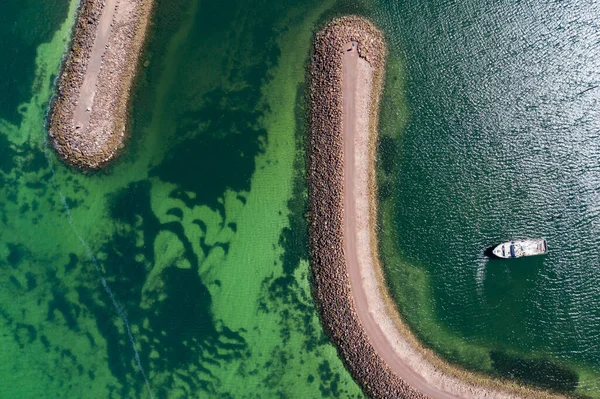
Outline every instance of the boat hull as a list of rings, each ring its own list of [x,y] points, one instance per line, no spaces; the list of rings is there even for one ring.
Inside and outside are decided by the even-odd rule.
[[[542,255],[547,253],[547,243],[545,239],[541,238],[542,239],[537,239],[519,240],[502,243],[495,247],[492,252],[496,257],[508,259],[511,258],[517,258],[529,256]]]

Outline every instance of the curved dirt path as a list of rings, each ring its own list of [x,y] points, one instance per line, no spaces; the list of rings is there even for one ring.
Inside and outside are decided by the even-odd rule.
[[[372,198],[370,179],[375,166],[371,150],[370,124],[374,70],[368,62],[359,56],[356,50],[357,43],[348,43],[343,50],[342,108],[344,147],[344,249],[351,285],[351,289],[359,319],[375,350],[395,373],[413,388],[430,397],[444,399],[493,397],[494,398],[514,398],[511,394],[476,387],[440,372],[400,334],[389,314],[382,293],[386,288],[381,286],[375,270],[380,266],[374,263],[376,247],[372,242],[373,238],[371,227],[374,221],[370,202]]]
[[[423,347],[403,323],[393,303],[387,294],[377,250],[376,217],[375,153],[379,104],[386,54],[383,35],[369,20],[356,16],[346,16],[331,20],[315,36],[314,49],[309,70],[309,124],[310,134],[308,174],[310,206],[310,241],[313,295],[318,306],[324,329],[337,347],[340,356],[366,395],[375,398],[394,398],[421,399],[427,397],[447,399],[462,398],[547,398],[553,395],[520,387],[516,384],[466,372],[446,364],[431,351]]]

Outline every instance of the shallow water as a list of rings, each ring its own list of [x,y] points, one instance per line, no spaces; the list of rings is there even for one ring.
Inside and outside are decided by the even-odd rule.
[[[361,393],[324,335],[310,294],[306,231],[306,186],[304,180],[304,73],[312,31],[323,19],[344,11],[369,15],[385,30],[391,49],[381,119],[380,164],[382,255],[399,308],[420,337],[446,357],[471,368],[520,379],[564,391],[598,397],[600,295],[596,231],[598,227],[597,104],[599,31],[592,18],[600,11],[595,3],[472,2],[323,2],[159,1],[131,112],[132,137],[122,158],[104,172],[84,175],[64,167],[46,145],[43,125],[54,78],[69,37],[76,1],[59,0],[0,4],[0,49],[9,56],[0,71],[0,223],[0,353],[0,385],[4,397],[361,397]],[[489,261],[482,249],[509,238],[546,236],[550,246],[549,256],[515,261]]]
[[[0,205],[0,352],[0,384],[3,397],[359,397],[363,396],[322,331],[310,292],[305,226],[306,188],[303,179],[303,80],[312,27],[332,4],[297,2],[283,6],[262,1],[249,8],[246,1],[195,2],[158,1],[156,16],[132,108],[132,139],[122,158],[104,172],[81,174],[63,166],[45,144],[44,120],[54,77],[70,33],[76,2],[62,2],[44,32],[32,39],[34,52],[23,58],[23,77],[7,72],[19,88],[34,87],[0,108]],[[25,9],[14,7],[14,18],[34,19]]]

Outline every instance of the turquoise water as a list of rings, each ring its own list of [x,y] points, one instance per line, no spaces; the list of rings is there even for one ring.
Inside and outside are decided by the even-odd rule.
[[[183,397],[363,397],[361,392],[344,367],[321,328],[310,292],[305,213],[307,204],[304,177],[304,77],[312,30],[333,4],[325,2],[254,3],[231,1],[207,2],[159,0],[131,112],[132,139],[122,158],[103,172],[83,175],[62,165],[45,143],[44,121],[54,78],[69,38],[76,2],[63,1],[49,8],[0,5],[9,21],[26,21],[9,27],[13,35],[2,39],[0,49],[23,54],[0,80],[11,79],[15,91],[0,104],[0,221],[0,353],[0,395],[7,398],[40,397]],[[26,22],[44,24],[31,33]],[[13,38],[28,39],[29,47]]]
[[[598,336],[600,305],[596,228],[597,156],[597,42],[599,33],[592,17],[600,12],[595,4],[482,2],[324,2],[158,1],[131,111],[131,138],[121,159],[101,173],[81,174],[62,165],[47,146],[44,122],[55,74],[70,36],[76,1],[58,0],[0,4],[0,48],[8,57],[0,69],[0,320],[0,362],[1,397],[359,397],[363,396],[322,331],[311,295],[306,231],[305,136],[305,70],[312,32],[323,20],[345,11],[364,14],[376,20],[388,37],[390,52],[382,110],[379,166],[382,258],[400,310],[420,338],[450,360],[470,368],[581,395],[600,396]],[[551,250],[547,257],[510,262],[492,261],[482,256],[485,247],[516,236],[546,236]]]
[[[57,28],[66,17],[69,3],[63,0],[33,1],[24,2],[16,0],[5,0],[0,7],[0,45],[4,55],[4,60],[0,66],[0,91],[2,95],[0,99],[0,114],[2,119],[15,123],[19,120],[19,105],[27,101],[33,93],[40,90],[39,83],[34,81],[35,75],[35,64],[36,50],[39,44],[49,41]]]

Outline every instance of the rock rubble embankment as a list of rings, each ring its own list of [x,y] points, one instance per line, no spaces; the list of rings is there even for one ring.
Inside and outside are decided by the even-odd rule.
[[[49,139],[57,153],[66,163],[82,169],[98,169],[113,159],[123,146],[126,135],[127,114],[131,89],[136,72],[145,37],[152,6],[152,0],[81,0],[70,46],[66,52],[57,82],[56,93],[51,105],[48,122]],[[101,50],[100,67],[93,67],[90,63],[95,44],[97,44],[103,12],[112,12],[111,17],[108,21],[108,37],[104,39],[106,43]],[[85,119],[76,116],[76,109],[80,103],[91,103],[84,111],[88,113]],[[96,83],[90,88],[83,88],[87,73],[98,73],[92,80]]]
[[[309,178],[310,204],[310,240],[314,281],[313,288],[324,325],[354,377],[362,386],[366,394],[375,398],[425,398],[422,394],[414,390],[391,370],[375,350],[361,324],[353,299],[344,250],[344,141],[342,127],[342,56],[344,45],[350,42],[357,42],[359,56],[366,60],[382,78],[385,60],[385,48],[382,33],[366,20],[358,17],[344,17],[331,21],[315,38],[315,46],[310,67],[309,119],[310,139]],[[372,96],[379,96],[381,88],[374,85]]]

